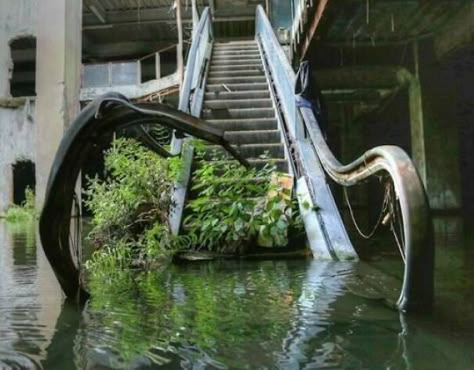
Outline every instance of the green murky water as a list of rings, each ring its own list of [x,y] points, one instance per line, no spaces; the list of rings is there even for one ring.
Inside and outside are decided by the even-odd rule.
[[[0,369],[151,369],[155,368],[178,369],[462,369],[474,368],[474,250],[459,245],[442,246],[437,249],[436,288],[437,299],[433,315],[424,317],[405,317],[391,308],[390,301],[397,298],[401,264],[388,256],[368,263],[325,263],[308,260],[210,262],[167,267],[152,273],[135,275],[118,273],[100,281],[90,281],[93,297],[83,310],[64,304],[61,293],[42,251],[37,245],[34,225],[12,226],[0,221]]]

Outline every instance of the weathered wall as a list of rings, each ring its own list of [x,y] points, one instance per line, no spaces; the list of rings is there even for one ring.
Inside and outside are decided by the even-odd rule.
[[[37,62],[36,67],[37,105],[35,114],[37,144],[36,149],[36,202],[38,209],[42,208],[46,191],[46,187],[51,165],[64,132],[79,112],[80,104],[79,98],[80,92],[80,87],[82,19],[82,2],[75,0],[42,0],[41,5],[38,10],[40,20],[37,29]]]
[[[36,34],[37,14],[37,0],[1,0],[0,3],[0,97],[10,96],[10,86],[9,81],[13,66],[11,59],[9,44],[13,39],[23,36],[33,36]]]
[[[35,133],[33,120],[34,112],[34,102],[29,101],[22,107],[14,109],[0,107],[0,214],[5,212],[12,200],[13,188],[13,178],[12,165],[19,160],[30,160],[35,163]]]
[[[35,138],[33,118],[34,114],[34,103],[28,103],[17,108],[7,108],[0,106],[0,214],[4,212],[12,200],[13,183],[12,178],[12,165],[19,160],[35,160]],[[37,0],[0,0],[0,97],[10,97],[10,80],[13,67],[9,43],[13,40],[23,36],[35,36],[36,29]]]

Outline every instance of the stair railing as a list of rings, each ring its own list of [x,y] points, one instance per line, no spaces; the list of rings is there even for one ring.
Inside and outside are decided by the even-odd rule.
[[[197,27],[193,32],[193,37],[191,46],[188,54],[184,79],[181,87],[179,104],[178,109],[183,112],[199,117],[204,99],[205,83],[212,47],[213,38],[212,19],[208,6],[202,13]],[[194,149],[190,143],[183,145],[183,136],[180,132],[175,132],[171,144],[171,152],[175,155],[181,154],[183,161],[181,171],[172,196],[173,202],[173,206],[170,210],[170,226],[172,231],[175,235],[179,233],[181,226],[187,190],[191,174],[191,169],[194,153]]]
[[[184,79],[180,93],[179,110],[195,115],[199,114],[201,108],[196,99],[196,94],[202,93],[204,90],[203,82],[205,77],[213,36],[211,14],[207,6],[202,13],[200,20],[195,31],[193,31],[193,40],[188,54]],[[201,105],[202,103],[202,95],[201,98]]]
[[[266,60],[270,67],[274,86],[279,98],[280,108],[284,116],[289,134],[295,142],[309,140],[318,159],[325,171],[336,183],[345,187],[356,185],[372,176],[384,173],[388,174],[393,185],[395,195],[399,205],[402,221],[402,238],[404,246],[401,252],[404,262],[404,273],[402,286],[397,304],[398,308],[405,312],[428,311],[432,308],[434,291],[433,282],[434,258],[433,232],[429,208],[424,187],[415,166],[410,158],[401,148],[394,146],[380,146],[369,150],[356,160],[346,165],[341,164],[328,147],[315,116],[310,108],[297,108],[294,91],[296,76],[276,38],[263,8],[258,5],[256,17],[256,34],[265,50]]]

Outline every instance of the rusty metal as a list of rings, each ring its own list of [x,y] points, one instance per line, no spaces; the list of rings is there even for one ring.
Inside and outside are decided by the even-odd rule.
[[[317,7],[312,21],[305,35],[303,44],[301,50],[300,59],[303,60],[314,36],[328,2],[328,0],[320,0]]]

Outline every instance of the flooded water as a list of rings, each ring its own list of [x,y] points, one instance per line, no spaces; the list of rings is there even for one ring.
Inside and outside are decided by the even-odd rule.
[[[61,292],[37,241],[34,225],[12,226],[0,220],[0,369],[180,369],[468,369],[474,366],[474,250],[460,244],[437,247],[436,300],[434,314],[420,317],[405,317],[392,308],[391,302],[397,298],[401,263],[390,254],[373,259],[370,263],[325,263],[308,260],[211,262],[169,266],[155,272],[138,274],[120,273],[89,283],[93,297],[82,310],[64,303]]]

